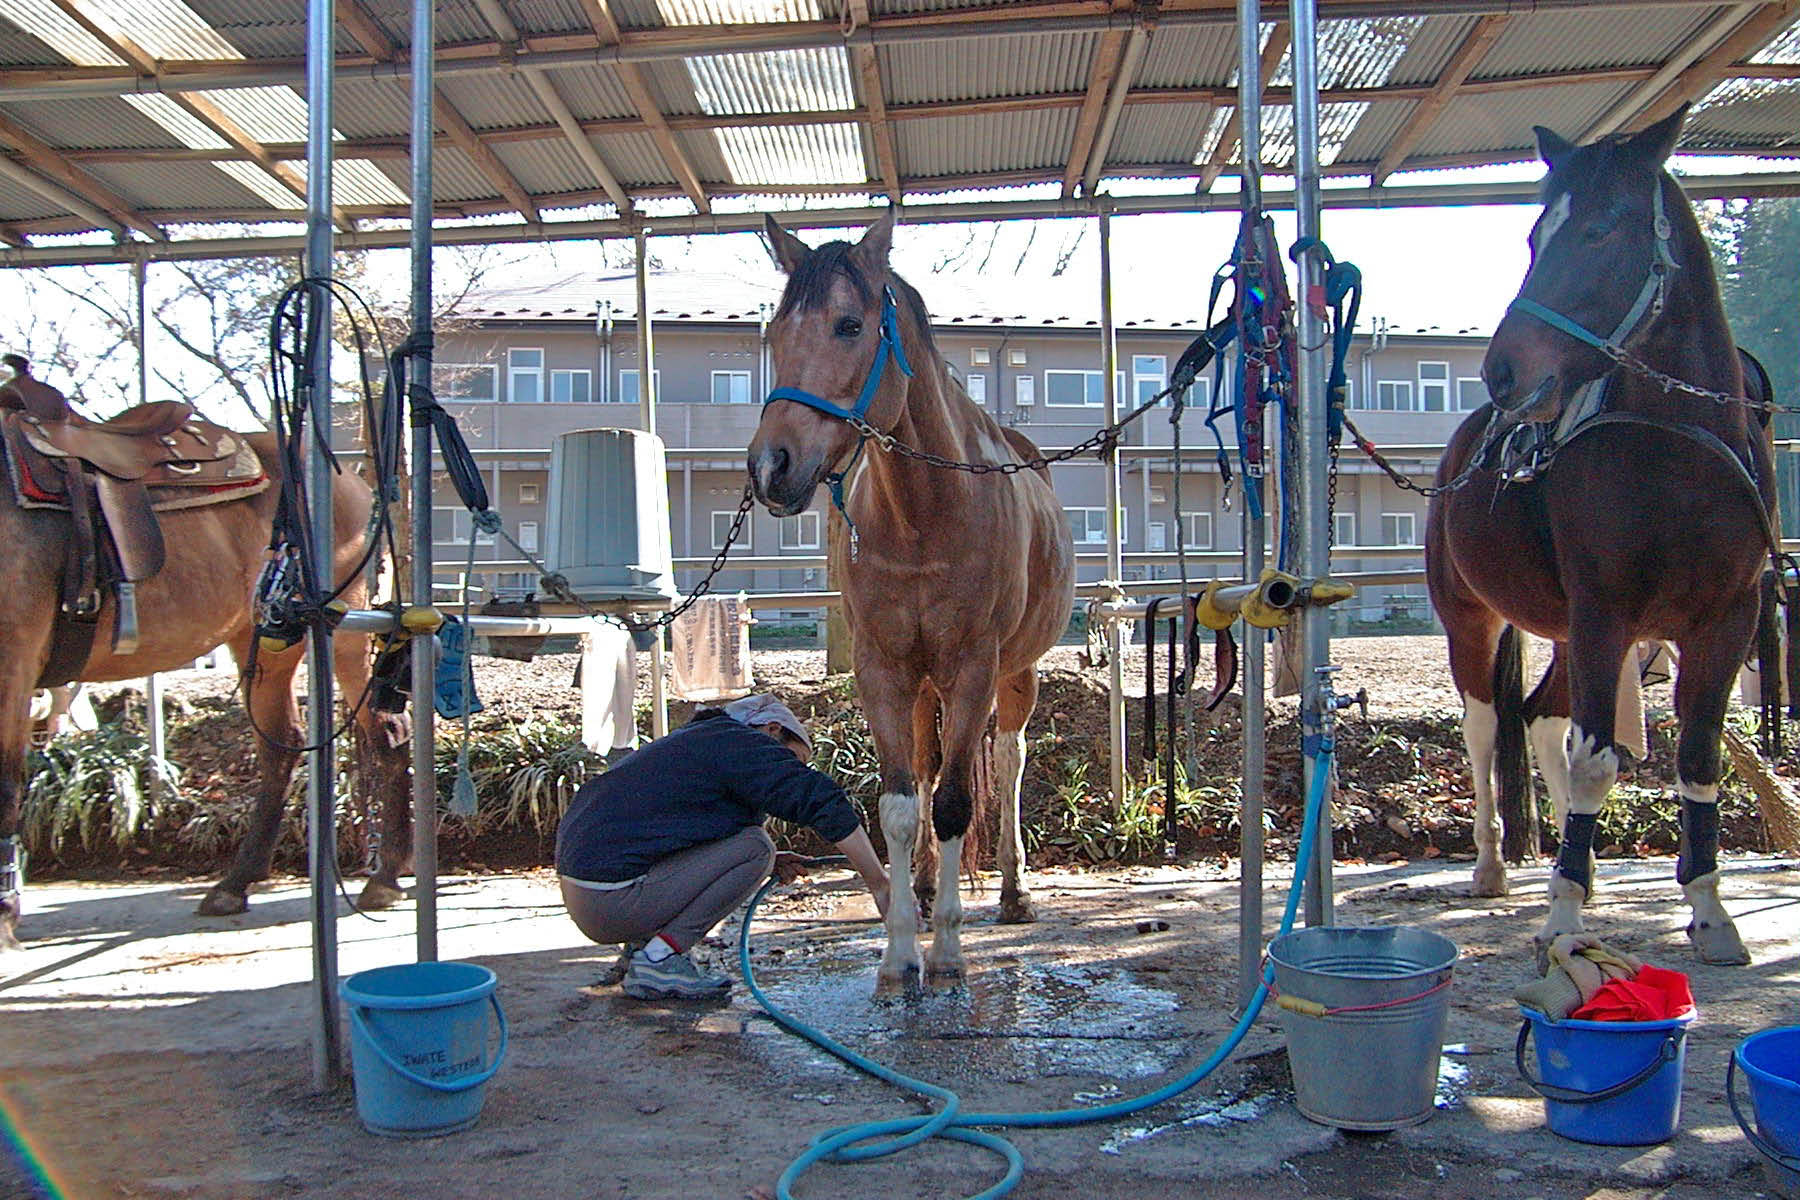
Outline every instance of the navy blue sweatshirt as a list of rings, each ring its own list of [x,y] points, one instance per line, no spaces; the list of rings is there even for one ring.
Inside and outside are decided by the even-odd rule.
[[[682,728],[631,753],[604,774],[583,784],[559,824],[556,842],[556,868],[563,876],[595,882],[616,882],[636,878],[657,861],[692,846],[724,838],[771,815],[813,828],[823,839],[834,843],[851,835],[861,822],[842,789],[824,774],[806,766],[781,742],[758,729],[743,725],[716,709],[707,709]]]

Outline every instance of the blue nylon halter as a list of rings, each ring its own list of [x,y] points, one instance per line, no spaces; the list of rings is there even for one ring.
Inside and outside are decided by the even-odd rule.
[[[1662,179],[1659,173],[1653,195],[1653,230],[1655,234],[1654,254],[1646,279],[1634,303],[1608,337],[1602,337],[1570,318],[1537,301],[1519,295],[1509,306],[1509,310],[1524,313],[1575,339],[1612,356],[1623,351],[1623,343],[1636,329],[1647,313],[1653,316],[1660,314],[1669,272],[1679,266],[1669,248],[1672,226],[1666,215]]]
[[[827,473],[824,478],[833,504],[843,517],[851,535],[851,559],[855,560],[859,546],[859,534],[845,507],[844,483],[859,459],[871,431],[866,419],[868,410],[884,379],[890,357],[903,376],[910,378],[914,373],[906,356],[899,330],[896,299],[891,285],[884,285],[876,353],[854,407],[848,410],[816,394],[794,387],[777,387],[768,392],[763,407],[779,400],[793,401],[847,422],[858,428],[861,434],[849,462],[840,470]]]

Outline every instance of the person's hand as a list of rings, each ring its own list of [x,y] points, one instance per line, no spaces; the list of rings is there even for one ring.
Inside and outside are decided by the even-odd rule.
[[[780,884],[790,884],[809,873],[811,867],[807,857],[796,853],[783,851],[776,854],[771,872]]]
[[[879,914],[884,922],[887,917],[890,900],[890,883],[885,877],[877,881],[869,881],[869,888]]]

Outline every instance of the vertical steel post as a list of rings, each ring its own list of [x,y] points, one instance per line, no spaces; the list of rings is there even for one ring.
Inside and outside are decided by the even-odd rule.
[[[635,273],[637,304],[637,324],[640,403],[643,428],[652,435],[656,432],[656,397],[653,332],[648,300],[647,265],[647,249],[648,229],[640,225],[635,235]]]
[[[1300,452],[1298,493],[1301,533],[1296,569],[1302,580],[1310,582],[1330,574],[1325,346],[1324,314],[1310,302],[1323,291],[1323,269],[1319,254],[1310,250],[1299,257],[1297,321],[1298,355],[1296,382]],[[1300,239],[1320,238],[1319,84],[1316,0],[1290,0],[1296,141],[1295,184],[1297,231]],[[1321,735],[1325,727],[1323,667],[1330,655],[1330,612],[1308,606],[1299,613],[1300,640],[1303,650],[1301,717],[1303,739]],[[1327,791],[1325,816],[1320,825],[1314,861],[1309,870],[1305,909],[1309,926],[1333,923],[1333,854],[1330,813],[1334,797]],[[1304,756],[1303,788],[1310,794],[1316,769],[1312,756]]]
[[[332,646],[330,633],[315,625],[308,638],[308,744],[317,747],[308,754],[309,859],[313,945],[315,1029],[312,1050],[312,1077],[315,1088],[324,1091],[338,1084],[342,1070],[337,989],[335,780],[334,745],[329,741],[334,719]],[[307,180],[305,274],[310,280],[326,280],[332,273],[332,97],[334,77],[335,7],[331,0],[307,0]],[[323,443],[331,427],[331,297],[328,289],[319,286],[308,291],[306,341],[308,392],[297,399],[308,406],[318,437],[307,439],[307,487],[316,577],[324,588],[335,584],[332,486],[334,473]]]
[[[148,404],[147,307],[147,258],[140,256],[130,265],[134,296],[134,338],[137,355],[137,404]],[[146,715],[149,739],[149,753],[154,760],[166,761],[166,730],[163,711],[163,685],[159,674],[152,673],[145,679]]]
[[[1266,752],[1265,641],[1260,630],[1244,626],[1243,675],[1243,756],[1240,831],[1239,1002],[1247,1005],[1259,982],[1263,947],[1264,783]],[[1261,0],[1238,0],[1241,193],[1244,213],[1261,208]],[[1243,579],[1259,579],[1265,559],[1266,517],[1251,518],[1250,494],[1262,492],[1262,477],[1243,474]],[[1243,386],[1238,371],[1232,371],[1233,386]]]
[[[411,351],[408,377],[415,386],[430,387],[433,356],[433,195],[435,12],[432,0],[413,0],[411,44],[412,101],[411,148]],[[438,959],[437,886],[437,811],[434,714],[435,638],[423,635],[413,640],[411,666],[412,718],[412,840],[416,901],[416,957],[420,962]],[[411,416],[411,604],[428,609],[433,603],[433,540],[432,521],[433,437],[428,413],[414,406]],[[407,403],[411,397],[395,397],[398,403]]]
[[[1114,620],[1106,623],[1105,638],[1108,654],[1109,766],[1109,787],[1114,814],[1121,810],[1126,797],[1125,778],[1126,737],[1122,665],[1123,641],[1120,622]],[[1109,209],[1103,205],[1098,212],[1103,373],[1104,423],[1115,426],[1120,416],[1117,389],[1118,358],[1113,304]],[[1116,447],[1110,449],[1104,459],[1107,545],[1107,579],[1116,585],[1123,579],[1121,513],[1122,483]]]

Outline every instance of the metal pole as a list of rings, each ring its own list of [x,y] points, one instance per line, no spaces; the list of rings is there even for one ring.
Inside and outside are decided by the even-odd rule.
[[[656,432],[656,397],[653,331],[648,299],[647,268],[647,248],[648,228],[640,226],[635,235],[635,269],[636,281],[640,404],[644,430],[652,434]]]
[[[1241,778],[1239,1004],[1247,1004],[1259,983],[1263,948],[1264,780],[1266,754],[1265,638],[1261,630],[1244,627],[1243,678],[1243,762]],[[1238,0],[1239,96],[1242,171],[1241,198],[1246,214],[1261,206],[1261,57],[1260,0]],[[1244,473],[1242,486],[1246,495],[1242,517],[1244,579],[1259,578],[1265,559],[1266,517],[1251,518],[1250,493],[1257,493],[1259,513],[1262,477]]]
[[[140,256],[131,265],[135,305],[134,338],[137,355],[137,404],[148,404],[147,309],[147,260]],[[166,761],[166,732],[163,710],[163,685],[159,675],[153,672],[145,680],[146,712],[150,756],[159,762]]]
[[[328,741],[333,725],[333,659],[330,633],[315,625],[308,638],[308,743],[319,748],[308,753],[309,859],[313,937],[315,1027],[312,1060],[313,1084],[321,1092],[336,1086],[342,1074],[337,987],[334,747]],[[334,79],[335,5],[329,0],[308,0],[307,73],[308,129],[305,275],[313,279],[326,279],[332,272],[332,92]],[[322,433],[331,425],[331,296],[322,286],[310,292],[307,313],[306,345],[309,391],[299,398],[309,406],[314,428]],[[331,463],[319,439],[308,439],[307,477],[315,571],[323,587],[335,582]]]
[[[1324,315],[1306,299],[1322,293],[1323,275],[1319,256],[1310,250],[1299,258],[1297,333],[1299,343],[1296,382],[1300,450],[1298,496],[1302,527],[1296,573],[1308,582],[1328,576],[1330,567],[1327,461],[1326,373]],[[1316,0],[1290,0],[1296,141],[1295,180],[1297,231],[1301,239],[1320,237],[1319,100]],[[1320,671],[1330,656],[1330,614],[1321,608],[1308,608],[1300,614],[1299,627],[1304,659],[1300,713],[1303,739],[1321,734],[1324,728],[1324,683]],[[1330,813],[1333,798],[1328,791],[1305,903],[1308,925],[1333,923],[1333,856]],[[1303,787],[1309,795],[1316,769],[1309,754],[1304,759]]]
[[[412,17],[411,238],[412,296],[412,347],[408,377],[417,385],[430,386],[433,356],[432,192],[434,132],[435,12],[432,0],[414,0]],[[437,809],[434,730],[435,638],[426,636],[413,640],[411,664],[412,719],[412,840],[416,901],[416,958],[422,962],[438,958],[437,889]],[[414,408],[411,427],[411,604],[428,608],[433,604],[432,431],[428,415]]]
[[[1109,787],[1114,814],[1119,813],[1125,801],[1125,769],[1126,739],[1122,667],[1123,639],[1119,622],[1107,622],[1105,636],[1108,653],[1109,725]],[[1119,415],[1117,388],[1117,347],[1113,308],[1110,233],[1110,213],[1103,207],[1098,215],[1103,373],[1104,421],[1109,426],[1116,425]],[[1115,585],[1122,580],[1123,568],[1120,516],[1122,489],[1119,459],[1115,449],[1104,460],[1107,545],[1106,578]]]

